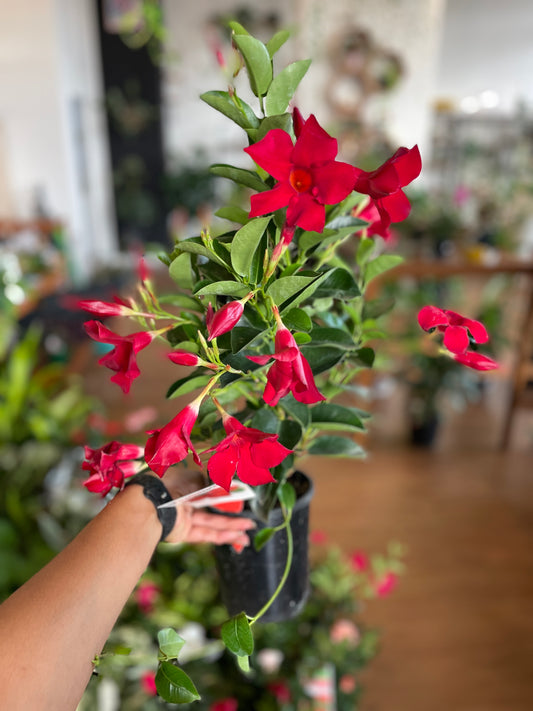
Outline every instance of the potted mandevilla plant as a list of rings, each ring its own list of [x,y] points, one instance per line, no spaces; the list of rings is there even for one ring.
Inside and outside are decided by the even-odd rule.
[[[129,461],[137,457],[158,476],[191,455],[213,483],[228,491],[234,477],[254,488],[255,496],[248,504],[259,525],[253,547],[241,553],[230,548],[219,553],[223,596],[232,616],[222,627],[222,638],[244,670],[253,651],[253,627],[259,619],[281,619],[295,615],[303,605],[307,590],[307,515],[313,484],[294,468],[301,455],[360,457],[364,452],[352,435],[363,430],[365,413],[351,406],[334,402],[362,369],[372,367],[374,353],[368,342],[377,337],[381,303],[367,299],[367,288],[372,279],[402,261],[396,256],[379,252],[374,236],[387,237],[390,224],[405,219],[411,207],[402,189],[418,176],[422,167],[418,147],[402,148],[371,173],[337,160],[338,144],[313,115],[305,117],[290,102],[311,62],[298,60],[273,75],[273,56],[289,36],[283,30],[264,45],[237,23],[231,23],[233,44],[241,56],[257,106],[252,107],[238,95],[232,79],[227,91],[209,91],[200,98],[244,130],[243,150],[249,156],[249,168],[215,164],[210,171],[250,190],[250,209],[227,205],[216,213],[234,226],[215,237],[209,232],[179,242],[164,260],[177,287],[172,295],[158,296],[146,275],[141,277],[139,301],[116,299],[115,303],[83,302],[80,306],[96,316],[122,316],[141,325],[132,334],[120,336],[95,319],[84,324],[89,337],[115,347],[99,361],[114,372],[112,378],[126,393],[140,374],[135,355],[159,337],[168,342],[168,357],[174,363],[191,368],[191,373],[171,384],[166,395],[171,398],[191,393],[191,402],[162,427],[150,432],[143,449],[113,442],[98,450],[87,450],[88,487],[105,495],[135,472]],[[165,634],[156,683],[159,693],[171,702],[196,699],[193,683],[174,665],[181,643]],[[432,312],[422,325],[438,332],[459,327]],[[469,350],[468,321],[463,321],[461,339],[448,339],[461,354]],[[477,361],[463,356],[463,362],[474,367]],[[227,591],[228,579],[238,590]]]

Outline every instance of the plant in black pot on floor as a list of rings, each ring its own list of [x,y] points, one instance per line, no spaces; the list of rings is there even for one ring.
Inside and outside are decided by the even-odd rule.
[[[221,628],[223,642],[236,655],[241,669],[248,669],[253,648],[253,628],[259,620],[290,618],[304,605],[307,588],[307,515],[313,484],[296,470],[297,459],[309,455],[360,457],[364,452],[352,436],[364,430],[364,412],[337,401],[361,370],[372,366],[374,354],[368,343],[381,335],[376,322],[380,304],[368,304],[367,287],[375,277],[398,263],[401,258],[379,252],[374,236],[387,238],[390,224],[406,218],[410,207],[402,188],[417,177],[422,167],[418,148],[400,148],[382,165],[369,173],[337,159],[338,145],[312,114],[306,117],[289,104],[311,61],[298,60],[274,75],[272,58],[289,36],[282,30],[264,45],[237,23],[232,23],[232,39],[248,75],[254,107],[239,97],[231,76],[228,91],[209,91],[200,98],[243,129],[248,168],[217,164],[210,171],[250,190],[250,208],[226,205],[215,214],[229,221],[228,231],[215,237],[206,228],[201,235],[177,242],[172,252],[163,258],[176,285],[173,293],[158,297],[147,275],[142,273],[138,301],[117,299],[115,303],[85,302],[81,307],[93,314],[123,316],[137,323],[136,331],[121,336],[94,319],[84,324],[89,337],[115,347],[99,361],[114,372],[111,379],[127,392],[140,374],[135,355],[159,337],[168,344],[168,359],[192,370],[168,387],[169,399],[189,395],[190,401],[167,424],[148,433],[142,460],[158,476],[190,456],[215,485],[226,491],[237,478],[254,489],[248,505],[258,524],[253,546],[244,553],[230,548],[222,552],[220,571],[230,576],[221,586],[232,617]],[[112,460],[126,453],[116,441],[100,451],[88,451],[89,487],[103,494],[124,483],[110,477]],[[176,667],[164,655],[156,681],[159,692],[169,700],[181,698]]]

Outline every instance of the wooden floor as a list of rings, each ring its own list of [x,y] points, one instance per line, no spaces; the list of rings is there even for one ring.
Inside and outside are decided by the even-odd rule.
[[[533,711],[533,423],[526,416],[517,418],[517,435],[511,451],[502,454],[497,448],[501,423],[497,408],[482,405],[447,420],[434,450],[412,450],[401,443],[401,438],[386,436],[394,431],[398,417],[377,417],[377,433],[369,442],[370,454],[366,461],[308,459],[303,466],[313,477],[317,488],[312,507],[312,527],[325,531],[330,540],[349,552],[357,548],[380,553],[391,540],[407,545],[407,571],[397,591],[388,598],[367,604],[365,622],[383,629],[382,651],[361,680],[366,689],[362,711]],[[87,368],[87,381],[117,415],[135,407],[161,403],[168,380],[162,383],[143,377],[133,386],[131,400],[124,400],[119,390],[108,385],[108,374]],[[160,417],[179,410],[180,403],[166,403]]]

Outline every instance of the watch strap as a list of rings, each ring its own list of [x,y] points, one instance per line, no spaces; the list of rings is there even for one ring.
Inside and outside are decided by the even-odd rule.
[[[176,507],[157,508],[162,504],[172,500],[172,497],[163,482],[158,478],[152,475],[140,473],[129,479],[125,486],[134,485],[139,485],[142,487],[144,496],[153,503],[159,520],[162,525],[162,533],[160,541],[164,540],[172,530],[175,525],[177,517]]]

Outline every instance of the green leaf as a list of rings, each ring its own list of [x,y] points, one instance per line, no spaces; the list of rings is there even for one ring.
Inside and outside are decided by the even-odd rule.
[[[159,303],[169,303],[178,307],[203,313],[204,309],[200,302],[193,298],[187,295],[175,293],[176,294],[166,294],[159,297]]]
[[[167,399],[172,399],[205,387],[213,375],[203,375],[195,376],[194,374],[176,381],[168,390],[166,396]]]
[[[334,403],[320,402],[310,409],[313,426],[317,428],[326,429],[332,426],[361,431],[365,429],[358,409],[352,408]]]
[[[341,267],[336,267],[328,272],[326,277],[315,291],[315,298],[325,298],[329,297],[344,300],[350,300],[360,295],[360,291],[351,272]]]
[[[176,251],[195,254],[206,257],[210,260],[222,266],[226,267],[227,265],[225,261],[217,254],[213,251],[209,250],[201,241],[201,238],[193,237],[179,242],[176,246]]]
[[[366,301],[363,307],[363,315],[362,313],[363,320],[372,319],[376,319],[383,315],[392,309],[396,303],[396,299],[392,297],[382,297],[382,298]]]
[[[265,99],[265,109],[267,115],[281,114],[285,112],[299,84],[308,70],[311,63],[310,59],[305,60],[300,60],[288,65],[272,80]]]
[[[250,290],[246,285],[235,281],[219,281],[206,285],[194,293],[198,296],[203,295],[227,295],[241,298],[247,295]]]
[[[246,614],[242,612],[223,623],[221,630],[222,639],[228,650],[238,656],[250,656],[254,648],[254,642],[252,632]]]
[[[304,430],[309,425],[310,419],[310,408],[306,405],[298,401],[290,394],[280,400],[279,403],[288,414],[294,419],[299,422]]]
[[[341,215],[328,222],[326,225],[327,228],[333,230],[337,230],[345,228],[350,228],[354,232],[359,229],[368,225],[368,221],[362,220],[360,218],[354,217],[350,215]]]
[[[356,261],[358,265],[362,268],[367,262],[374,251],[376,247],[375,241],[370,238],[362,238],[358,247],[356,254]]]
[[[215,212],[215,216],[224,219],[241,224],[246,224],[249,220],[248,213],[240,207],[236,206],[226,206],[221,208]]]
[[[300,442],[302,435],[302,426],[296,421],[286,419],[281,422],[279,432],[279,442],[288,449],[294,449]]]
[[[230,341],[232,353],[236,354],[241,350],[252,343],[255,339],[263,333],[263,331],[254,328],[243,326],[237,326],[232,329],[230,333]],[[252,365],[252,361],[247,361],[248,365],[247,369]],[[219,340],[219,347],[221,342]]]
[[[246,131],[251,141],[255,143],[262,139],[270,130],[278,128],[290,133],[292,130],[292,115],[287,113],[268,116],[261,120],[260,128],[248,129]]]
[[[299,345],[302,345],[311,342],[311,336],[307,333],[300,332],[296,332],[293,334],[295,342]]]
[[[247,656],[238,656],[237,658],[237,662],[239,667],[244,673],[248,673],[250,670],[250,664],[249,657]]]
[[[288,277],[283,277],[276,280],[271,284],[267,290],[267,293],[272,299],[277,306],[280,306],[286,301],[300,292],[316,280],[316,277],[304,276],[292,276]]]
[[[327,371],[339,362],[343,357],[346,351],[328,346],[318,346],[304,345],[300,350],[308,362],[314,375]]]
[[[375,358],[375,353],[373,349],[369,347],[363,347],[358,349],[353,353],[349,357],[350,361],[353,361],[365,367],[371,368],[373,366]]]
[[[313,324],[308,314],[303,309],[293,308],[284,313],[283,320],[288,329],[307,332],[311,331]]]
[[[274,528],[269,527],[265,527],[256,533],[254,537],[254,547],[256,551],[260,551],[272,537],[276,532]]]
[[[288,482],[284,482],[278,489],[277,494],[278,498],[281,503],[288,511],[292,511],[296,502],[296,494],[295,490],[292,485]]]
[[[155,680],[157,692],[166,702],[178,704],[190,703],[201,698],[197,690],[189,676],[181,669],[166,661],[162,661],[157,672]]]
[[[382,254],[368,263],[364,272],[364,277],[367,284],[373,279],[383,273],[397,266],[403,262],[403,257],[398,255]]]
[[[200,99],[233,121],[243,129],[254,128],[259,127],[260,121],[251,108],[247,103],[239,99],[235,102],[228,92],[218,91],[209,91],[200,95]]]
[[[281,422],[273,407],[263,407],[255,412],[251,421],[251,427],[258,429],[266,433],[273,434],[278,434]]]
[[[169,267],[169,272],[170,276],[178,285],[180,287],[187,290],[192,290],[194,279],[191,263],[191,255],[188,253],[182,253],[175,258],[171,263]]]
[[[346,350],[352,350],[355,348],[355,344],[350,334],[346,331],[342,329],[326,327],[315,327],[311,332],[312,340],[308,348],[328,346],[335,348]]]
[[[250,81],[251,88],[254,94],[259,97],[265,95],[272,81],[272,64],[270,55],[267,49],[263,43],[257,39],[249,35],[239,34],[235,34],[233,38],[234,43],[241,53],[244,59]]]
[[[348,457],[361,458],[365,456],[365,450],[359,444],[348,438],[340,436],[335,436],[326,435],[318,437],[314,440],[308,450],[308,454],[315,455],[338,457]]]
[[[306,287],[288,302],[281,310],[284,316],[285,309],[294,308],[298,306],[312,295],[313,295],[320,285],[327,279],[329,272],[325,272],[317,277]]]
[[[287,30],[281,30],[274,34],[270,40],[266,44],[266,46],[271,58],[275,55],[275,54],[283,45],[288,40],[290,36],[290,32]]]
[[[228,22],[228,26],[232,31],[235,35],[249,35],[249,32],[238,22],[234,20],[232,20]]]
[[[210,166],[209,170],[212,174],[229,179],[237,183],[261,192],[270,189],[258,176],[255,172],[225,164],[214,164]]]
[[[249,277],[254,254],[271,219],[271,216],[254,218],[235,233],[231,246],[231,259],[234,270],[242,277]]]
[[[186,641],[172,628],[163,628],[158,633],[158,639],[159,649],[163,659],[177,659],[178,656]]]

